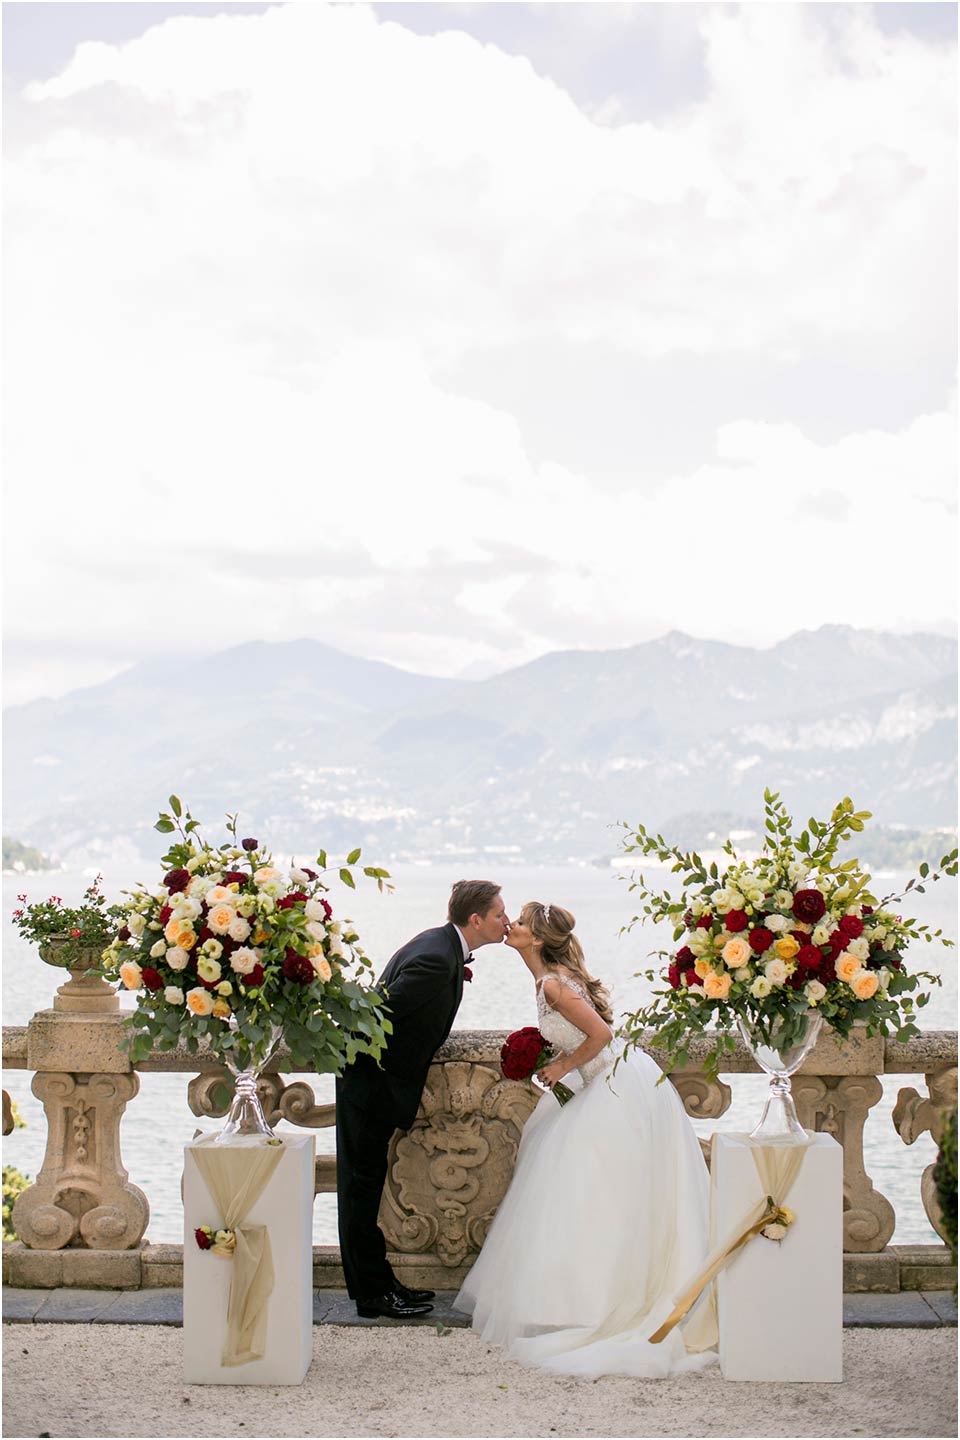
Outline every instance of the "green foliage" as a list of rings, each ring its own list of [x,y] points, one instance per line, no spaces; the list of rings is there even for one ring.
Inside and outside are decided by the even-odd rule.
[[[18,1239],[12,1223],[12,1212],[17,1197],[32,1184],[31,1180],[15,1167],[5,1165],[2,1169],[2,1241],[7,1242]]]
[[[52,895],[46,900],[27,904],[27,894],[18,895],[19,907],[13,914],[13,922],[25,939],[43,946],[56,940],[56,960],[66,966],[84,950],[94,949],[99,952],[108,944],[121,921],[124,911],[119,905],[108,905],[101,888],[102,876],[98,875],[87,888],[79,906],[65,906],[60,896]],[[55,960],[52,952],[47,958]]]
[[[957,1111],[953,1110],[945,1124],[933,1173],[934,1182],[946,1232],[946,1238],[952,1252],[954,1265],[957,1261],[958,1225],[958,1166],[957,1143]]]

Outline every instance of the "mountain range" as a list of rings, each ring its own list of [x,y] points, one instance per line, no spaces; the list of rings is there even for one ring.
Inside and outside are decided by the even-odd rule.
[[[717,826],[757,827],[765,785],[778,790],[801,818],[826,812],[846,793],[883,824],[935,829],[956,824],[957,645],[955,639],[931,634],[899,635],[827,625],[761,649],[696,639],[677,632],[621,650],[556,652],[484,680],[445,680],[348,655],[314,640],[246,643],[203,658],[163,658],[138,665],[105,683],[5,710],[5,831],[71,863],[96,863],[97,856],[156,854],[152,823],[172,791],[182,795],[212,838],[224,813],[237,810],[279,850],[305,852],[362,844],[383,860],[493,855],[539,863],[610,858],[618,849],[616,821],[684,827],[684,843],[698,843]]]

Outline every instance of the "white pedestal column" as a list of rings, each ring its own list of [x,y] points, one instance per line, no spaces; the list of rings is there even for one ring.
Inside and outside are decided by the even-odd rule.
[[[721,1370],[726,1381],[842,1381],[842,1188],[843,1148],[830,1136],[818,1133],[807,1149],[800,1172],[783,1203],[797,1216],[783,1241],[773,1242],[760,1235],[750,1240],[718,1279],[717,1289]],[[726,1236],[761,1196],[761,1185],[750,1147],[735,1137],[719,1134],[713,1151],[716,1236]]]
[[[184,1379],[187,1383],[292,1385],[301,1383],[311,1363],[313,1334],[312,1277],[312,1218],[314,1195],[314,1135],[283,1135],[285,1151],[272,1177],[246,1217],[246,1223],[268,1227],[276,1282],[268,1303],[267,1344],[263,1358],[236,1366],[223,1366],[221,1359],[226,1333],[226,1317],[233,1262],[198,1248],[193,1232],[204,1224],[219,1229],[224,1224],[193,1157],[194,1142],[185,1146],[183,1195],[184,1207],[183,1339],[184,1353]]]

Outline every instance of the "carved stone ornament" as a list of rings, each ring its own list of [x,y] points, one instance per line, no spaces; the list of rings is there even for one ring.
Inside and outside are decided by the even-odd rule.
[[[956,1065],[946,1065],[924,1077],[928,1092],[926,1098],[911,1087],[900,1089],[892,1118],[894,1127],[907,1145],[911,1145],[923,1134],[929,1131],[935,1143],[939,1146],[948,1114],[957,1107],[958,1093],[958,1070]],[[947,1237],[933,1174],[936,1162],[932,1161],[925,1169],[921,1178],[921,1199],[930,1224],[945,1242]]]
[[[31,1089],[44,1105],[48,1132],[44,1161],[35,1183],[20,1194],[14,1206],[13,1225],[19,1237],[30,1249],[56,1250],[68,1246],[115,1250],[135,1248],[144,1234],[150,1213],[146,1195],[130,1181],[121,1160],[119,1137],[120,1121],[126,1105],[140,1090],[137,1074],[76,1074],[45,1072],[35,1075]]]
[[[455,1268],[480,1249],[512,1176],[522,1128],[541,1096],[532,1083],[505,1081],[497,1068],[479,1063],[451,1062],[431,1066],[418,1115],[410,1132],[396,1132],[391,1143],[387,1179],[378,1219],[390,1250],[401,1253],[434,1252],[444,1266]]]
[[[327,1128],[335,1125],[335,1104],[317,1104],[313,1088],[302,1079],[287,1084],[281,1075],[267,1071],[258,1077],[257,1088],[265,1118],[271,1126],[282,1120],[304,1128]],[[188,1105],[194,1116],[214,1118],[225,1115],[229,1109],[233,1094],[233,1081],[225,1068],[197,1074],[189,1083],[187,1093]]]
[[[874,1075],[809,1075],[801,1073],[792,1078],[792,1093],[802,1127],[832,1135],[843,1147],[844,1177],[844,1200],[843,1231],[845,1252],[880,1252],[890,1239],[895,1227],[895,1212],[886,1197],[875,1188],[865,1169],[863,1150],[863,1130],[869,1110],[882,1098],[882,1085]]]
[[[730,1107],[732,1096],[731,1088],[718,1078],[712,1080],[703,1072],[689,1071],[679,1071],[670,1074],[669,1078],[683,1102],[686,1113],[694,1119],[716,1119],[723,1115]],[[709,1169],[710,1162],[712,1138],[697,1137],[705,1163]]]

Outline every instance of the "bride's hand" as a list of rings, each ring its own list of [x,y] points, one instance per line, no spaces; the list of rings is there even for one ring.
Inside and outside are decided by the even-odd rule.
[[[537,1072],[537,1078],[543,1085],[550,1089],[568,1073],[564,1061],[557,1059],[552,1061]]]

